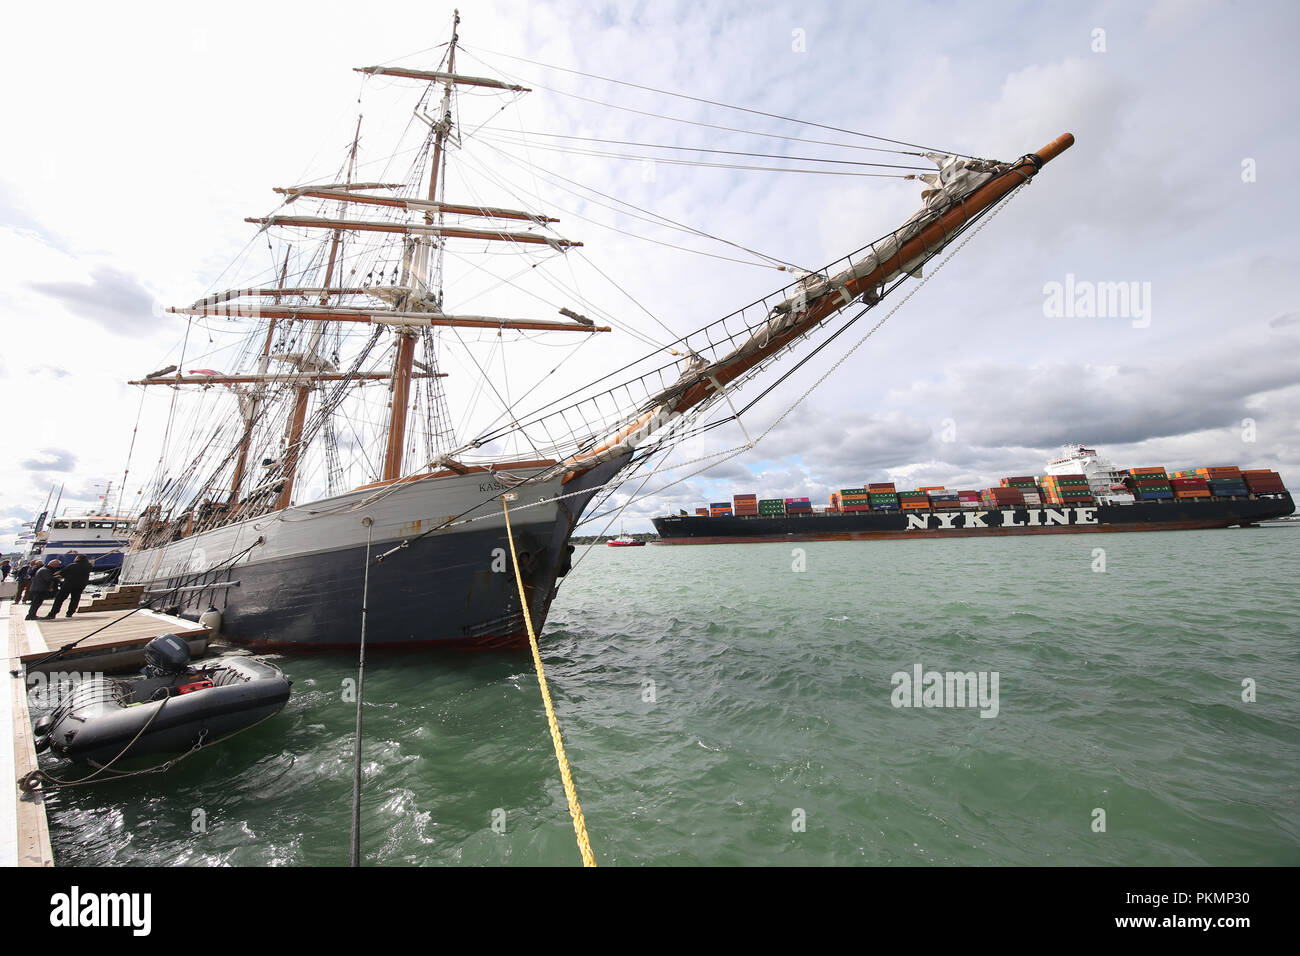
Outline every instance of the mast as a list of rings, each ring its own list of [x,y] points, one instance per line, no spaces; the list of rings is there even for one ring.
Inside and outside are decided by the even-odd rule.
[[[244,411],[245,425],[227,504],[231,508],[237,504],[246,469],[252,434],[260,403],[261,389],[260,385],[253,388],[246,408],[240,410]],[[269,368],[270,351],[277,319],[272,317],[269,322],[258,366],[258,375],[265,375]],[[280,300],[280,291],[285,287],[290,250],[286,250],[274,301],[278,304]]]
[[[410,384],[417,332],[413,329],[402,329],[398,334],[398,348],[394,364],[388,437],[381,479],[389,482],[400,477],[405,441],[405,433]],[[443,159],[444,142],[451,125],[451,96],[455,66],[455,52],[458,39],[459,11],[455,9],[453,19],[453,29],[448,51],[448,75],[445,79],[440,118],[436,124],[427,201],[432,204],[438,201],[439,169]],[[430,247],[435,238],[426,234],[419,237],[415,280],[428,289],[427,272]],[[424,216],[426,225],[433,226],[433,208],[427,208]],[[442,309],[441,288],[436,305]]]
[[[296,388],[294,409],[290,421],[282,474],[283,478],[282,485],[275,507],[282,510],[291,504],[297,466],[301,455],[302,435],[313,383],[306,383]],[[322,371],[319,355],[319,346],[327,324],[322,322],[314,325],[307,349],[299,363],[299,371]],[[319,301],[321,307],[327,306],[343,230],[335,229],[331,242],[329,256]],[[346,183],[351,184],[355,166],[362,118],[359,114],[349,157]]]
[[[42,529],[45,521],[50,515],[49,503],[54,494],[54,485],[52,483],[42,512],[35,517],[32,523],[33,531],[33,535],[38,534]],[[60,485],[60,498],[61,500],[62,487]]]

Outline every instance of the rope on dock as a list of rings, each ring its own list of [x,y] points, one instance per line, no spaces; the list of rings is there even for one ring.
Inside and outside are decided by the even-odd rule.
[[[596,867],[596,863],[587,832],[585,820],[574,785],[543,667],[536,635],[532,623],[511,527],[507,499],[514,495],[503,495],[502,504],[515,574],[533,658],[547,717],[548,724],[583,864],[587,867]]]

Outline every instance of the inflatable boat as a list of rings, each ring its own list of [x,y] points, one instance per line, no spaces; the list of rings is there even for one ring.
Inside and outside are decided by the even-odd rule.
[[[35,723],[37,751],[48,749],[59,755],[95,765],[136,757],[178,755],[209,744],[275,715],[284,707],[290,695],[291,684],[278,667],[257,657],[230,656],[191,666],[187,642],[170,633],[154,639],[146,648],[146,666],[139,677],[125,678],[98,677],[78,683],[52,712]]]

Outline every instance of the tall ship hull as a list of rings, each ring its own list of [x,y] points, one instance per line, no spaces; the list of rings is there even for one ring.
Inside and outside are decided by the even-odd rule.
[[[533,622],[544,621],[574,551],[568,540],[595,488],[623,466],[619,458],[564,484],[561,478],[540,482],[528,480],[545,462],[462,475],[432,475],[388,489],[367,489],[188,536],[164,546],[132,552],[123,564],[122,584],[142,585],[155,606],[194,620],[213,607],[221,613],[221,632],[234,642],[264,648],[344,648],[360,644],[364,604],[368,646],[474,649],[526,645],[527,636],[499,494],[514,486],[518,497],[511,505],[511,528]],[[377,556],[396,551],[393,559],[376,563]],[[441,530],[433,530],[452,519],[456,522]]]
[[[1153,501],[1083,507],[1058,507],[955,510],[934,510],[923,512],[871,512],[852,514],[819,512],[794,516],[669,516],[652,519],[664,544],[711,544],[788,541],[909,539],[1208,529],[1250,525],[1291,514],[1295,507],[1289,493],[1277,497],[1241,500],[1200,499],[1183,502]]]

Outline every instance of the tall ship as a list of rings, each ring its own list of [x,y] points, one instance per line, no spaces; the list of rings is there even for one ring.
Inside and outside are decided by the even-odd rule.
[[[834,492],[825,508],[814,508],[809,498],[761,499],[751,492],[687,513],[651,519],[664,544],[703,544],[790,541],[974,537],[980,536],[1206,529],[1248,526],[1293,514],[1294,503],[1279,474],[1270,470],[1242,470],[1236,466],[1205,467],[1172,472],[1158,465],[1121,470],[1095,449],[1067,444],[1060,455],[1049,460],[1042,475],[1004,477],[996,488],[952,491],[937,486],[900,491],[889,481]]]
[[[497,146],[492,120],[516,110],[530,88],[478,61],[465,71],[456,17],[451,38],[418,68],[390,65],[359,68],[369,118],[373,96],[409,95],[405,139],[375,153],[361,147],[380,140],[359,119],[335,173],[277,188],[279,208],[257,219],[248,254],[207,296],[170,310],[188,323],[180,360],[131,382],[166,398],[168,423],[160,465],[142,490],[143,509],[120,577],[159,607],[192,619],[215,607],[225,636],[246,644],[292,648],[355,647],[365,624],[367,645],[472,648],[518,645],[528,639],[514,570],[519,569],[533,626],[539,631],[572,561],[574,528],[593,514],[618,513],[614,490],[638,471],[652,475],[665,453],[695,433],[738,418],[734,395],[781,360],[804,361],[904,286],[918,281],[933,258],[963,246],[982,223],[1074,142],[1068,133],[1017,159],[1002,162],[877,138],[869,148],[891,153],[885,174],[920,181],[922,207],[904,222],[820,270],[774,265],[791,279],[782,288],[694,331],[663,342],[641,335],[649,351],[628,362],[625,350],[603,377],[572,355],[622,322],[573,290],[570,269],[583,244],[557,232],[559,219],[530,204],[539,176],[577,188],[574,181],[520,161],[514,184],[473,164],[474,150]],[[523,282],[546,277],[549,293],[528,300],[516,293]],[[521,369],[508,363],[507,350],[529,354]],[[546,304],[544,316],[520,307]]]

